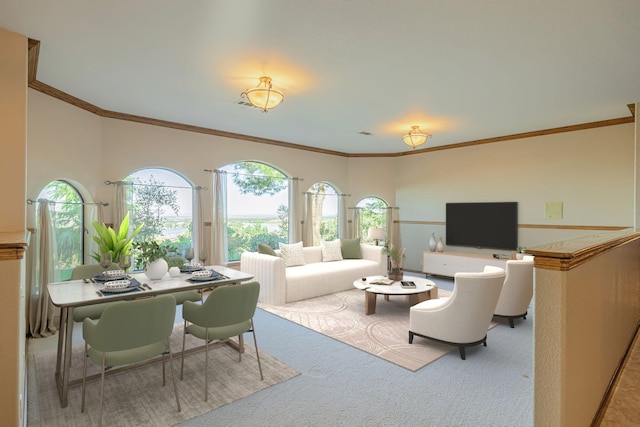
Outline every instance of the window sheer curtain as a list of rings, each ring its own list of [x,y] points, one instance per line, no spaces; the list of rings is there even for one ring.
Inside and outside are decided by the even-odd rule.
[[[302,236],[303,246],[313,246],[313,194],[309,192],[304,192],[305,200],[305,208],[303,228]],[[298,243],[296,242],[289,242],[292,243]]]
[[[98,235],[93,225],[93,222],[104,223],[103,208],[103,204],[99,202],[94,204],[85,204],[85,218],[87,219],[85,231],[87,236],[86,247],[87,249],[84,254],[84,264],[96,263],[96,261],[90,256],[95,253],[99,253],[99,246],[95,241],[93,237]]]
[[[119,181],[115,183],[114,203],[113,216],[113,228],[117,231],[122,221],[126,215],[128,211],[127,204],[128,196],[127,192],[129,191],[130,185],[123,181]]]
[[[193,188],[192,193],[194,208],[192,222],[192,243],[194,247],[207,247],[204,222],[204,216],[202,198],[202,187],[198,186]]]
[[[348,221],[346,195],[340,195],[338,202],[338,238],[348,238]]]
[[[51,303],[46,284],[59,280],[55,273],[56,262],[55,257],[56,251],[55,234],[51,218],[48,200],[38,200],[36,216],[37,221],[33,244],[29,248],[27,260],[28,265],[27,286],[27,328],[31,336],[37,338],[49,336],[56,333],[58,329],[54,321],[55,316],[59,316],[59,310]]]
[[[399,208],[395,207],[388,207],[387,210],[386,226],[387,232],[387,242],[391,244],[395,247],[401,247],[400,235],[399,226],[400,228],[399,219]]]
[[[361,237],[361,218],[360,220],[361,209],[357,207],[356,207],[354,208],[353,208],[351,228],[350,229],[350,238],[356,238]]]
[[[213,218],[211,234],[212,250],[211,263],[217,265],[223,265],[227,263],[228,259],[227,241],[225,229],[225,225],[227,221],[227,172],[215,170],[212,174],[213,180]]]
[[[302,224],[301,205],[300,178],[290,178],[289,197],[289,232],[288,239],[289,243],[296,243],[302,240],[303,229]]]

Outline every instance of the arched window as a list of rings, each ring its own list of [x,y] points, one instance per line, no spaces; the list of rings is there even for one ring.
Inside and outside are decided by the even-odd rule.
[[[361,199],[356,206],[356,207],[360,209],[360,214],[361,236],[363,236],[363,240],[366,240],[368,235],[368,231],[370,227],[380,227],[385,228],[385,236],[388,236],[386,228],[388,205],[383,199],[373,196],[372,196]]]
[[[170,170],[155,168],[150,168],[137,171],[129,175],[125,180],[131,183],[130,200],[127,201],[128,209],[131,215],[130,224],[131,230],[143,223],[142,229],[134,240],[154,239],[160,243],[168,244],[177,249],[179,254],[183,254],[187,248],[193,247],[193,187],[188,181],[178,174]]]
[[[328,241],[335,240],[338,236],[338,194],[335,189],[331,184],[324,182],[318,182],[309,188],[308,192],[312,198],[313,222],[313,245],[320,245],[321,241]]]
[[[46,199],[53,202],[50,207],[51,219],[56,238],[57,264],[54,268],[60,273],[60,280],[68,280],[71,276],[71,272],[74,267],[83,263],[83,241],[84,219],[83,199],[74,186],[65,181],[58,180],[50,183],[40,192],[38,199]]]
[[[227,165],[220,169],[227,172],[227,222],[226,226],[228,254],[228,261],[238,261],[243,251],[257,251],[259,243],[266,243],[275,248],[279,247],[278,242],[288,243],[289,214],[288,199],[289,181],[285,174],[275,168],[263,163],[247,161]]]

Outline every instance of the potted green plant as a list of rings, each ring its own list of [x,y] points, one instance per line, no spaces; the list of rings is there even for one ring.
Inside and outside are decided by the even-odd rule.
[[[139,242],[134,242],[133,245],[136,261],[136,267],[140,269],[144,268],[145,275],[152,280],[158,280],[164,276],[167,272],[169,267],[166,258],[167,254],[176,250],[174,247],[168,244],[161,244],[153,239],[146,239]]]
[[[389,246],[385,248],[385,253],[389,256],[390,266],[392,268],[388,271],[388,275],[389,279],[396,280],[402,280],[403,276],[402,268],[405,255],[404,252],[404,248],[400,248],[396,247],[391,243]]]
[[[95,252],[91,257],[100,263],[101,254],[110,253],[112,261],[117,262],[121,255],[129,255],[132,248],[132,241],[142,228],[140,224],[129,237],[129,214],[128,212],[118,227],[117,234],[114,229],[96,221],[92,223],[98,235],[93,237],[94,241],[99,245],[99,252]]]

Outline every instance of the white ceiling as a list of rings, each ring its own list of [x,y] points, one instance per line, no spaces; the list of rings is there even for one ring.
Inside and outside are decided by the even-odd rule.
[[[627,104],[640,101],[640,0],[396,0],[188,0],[0,0],[0,27],[41,41],[37,80],[107,110],[348,153],[397,153],[411,150],[400,138],[414,123],[434,135],[423,148],[631,116]],[[236,104],[243,90],[256,86],[261,75],[271,76],[274,86],[286,93],[284,103],[268,113]]]

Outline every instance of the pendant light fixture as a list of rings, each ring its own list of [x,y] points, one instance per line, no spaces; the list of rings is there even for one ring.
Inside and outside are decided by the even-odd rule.
[[[284,99],[282,92],[272,88],[272,80],[269,76],[264,76],[259,79],[260,81],[257,87],[250,89],[240,94],[242,98],[246,97],[251,104],[265,112],[278,106]]]
[[[415,149],[418,146],[426,142],[426,140],[432,136],[431,134],[426,134],[420,130],[419,126],[411,126],[411,130],[407,134],[403,136],[403,141],[408,145]]]

